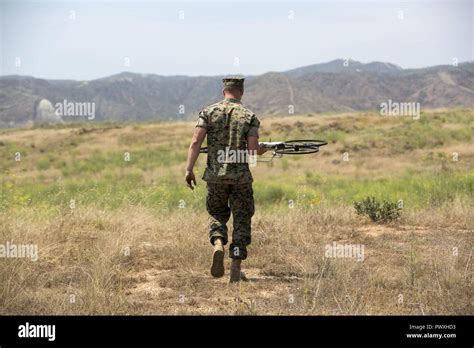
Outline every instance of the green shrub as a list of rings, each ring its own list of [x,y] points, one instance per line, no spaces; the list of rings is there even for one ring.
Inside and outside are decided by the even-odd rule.
[[[384,200],[382,203],[377,201],[374,197],[368,197],[363,200],[354,202],[354,207],[358,215],[363,215],[367,216],[374,222],[379,223],[383,223],[392,221],[396,219],[400,216],[400,212],[401,208],[398,207],[397,203],[391,202]]]
[[[46,170],[50,168],[51,164],[50,160],[46,158],[38,160],[37,165],[37,169],[40,170]]]

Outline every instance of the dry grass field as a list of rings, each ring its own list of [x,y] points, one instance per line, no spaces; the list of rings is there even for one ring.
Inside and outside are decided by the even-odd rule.
[[[474,314],[472,273],[474,230],[473,188],[474,182],[473,110],[425,110],[418,121],[405,117],[382,117],[375,113],[324,114],[262,119],[261,141],[324,138],[330,142],[316,155],[285,157],[252,167],[257,212],[253,220],[253,240],[243,269],[250,281],[228,285],[228,267],[231,259],[226,259],[226,276],[214,280],[209,273],[212,249],[207,238],[207,215],[204,201],[206,189],[202,179],[193,193],[184,187],[183,180],[187,147],[193,130],[193,122],[136,124],[92,124],[8,130],[0,130],[0,244],[32,244],[38,246],[38,259],[0,257],[0,314],[106,314],[277,315]],[[375,223],[355,213],[353,203],[368,196],[404,203],[400,218],[389,223]],[[326,246],[334,244],[364,246],[363,261],[353,257],[327,257]],[[206,157],[201,155],[196,169],[202,174]]]

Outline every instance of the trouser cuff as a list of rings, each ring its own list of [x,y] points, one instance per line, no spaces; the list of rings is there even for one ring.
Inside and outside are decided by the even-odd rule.
[[[210,242],[213,246],[216,238],[221,238],[223,242],[223,245],[226,245],[228,242],[227,236],[222,232],[220,231],[213,231],[210,235]]]
[[[237,259],[244,260],[247,258],[247,251],[246,247],[239,246],[233,243],[231,243],[229,250],[229,257],[233,259]]]

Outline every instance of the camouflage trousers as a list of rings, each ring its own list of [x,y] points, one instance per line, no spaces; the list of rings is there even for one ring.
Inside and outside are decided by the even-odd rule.
[[[207,210],[209,214],[209,238],[212,245],[217,237],[222,238],[224,245],[228,243],[228,234],[227,223],[232,212],[233,220],[233,227],[232,242],[229,249],[229,257],[243,260],[247,258],[247,247],[251,242],[251,219],[255,211],[253,195],[252,183],[238,184],[207,183],[208,191],[206,201]]]

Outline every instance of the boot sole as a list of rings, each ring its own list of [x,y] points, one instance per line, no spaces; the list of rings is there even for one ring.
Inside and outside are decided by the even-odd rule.
[[[224,274],[224,251],[222,250],[215,250],[213,254],[213,260],[211,268],[211,275],[216,278],[222,277]]]

